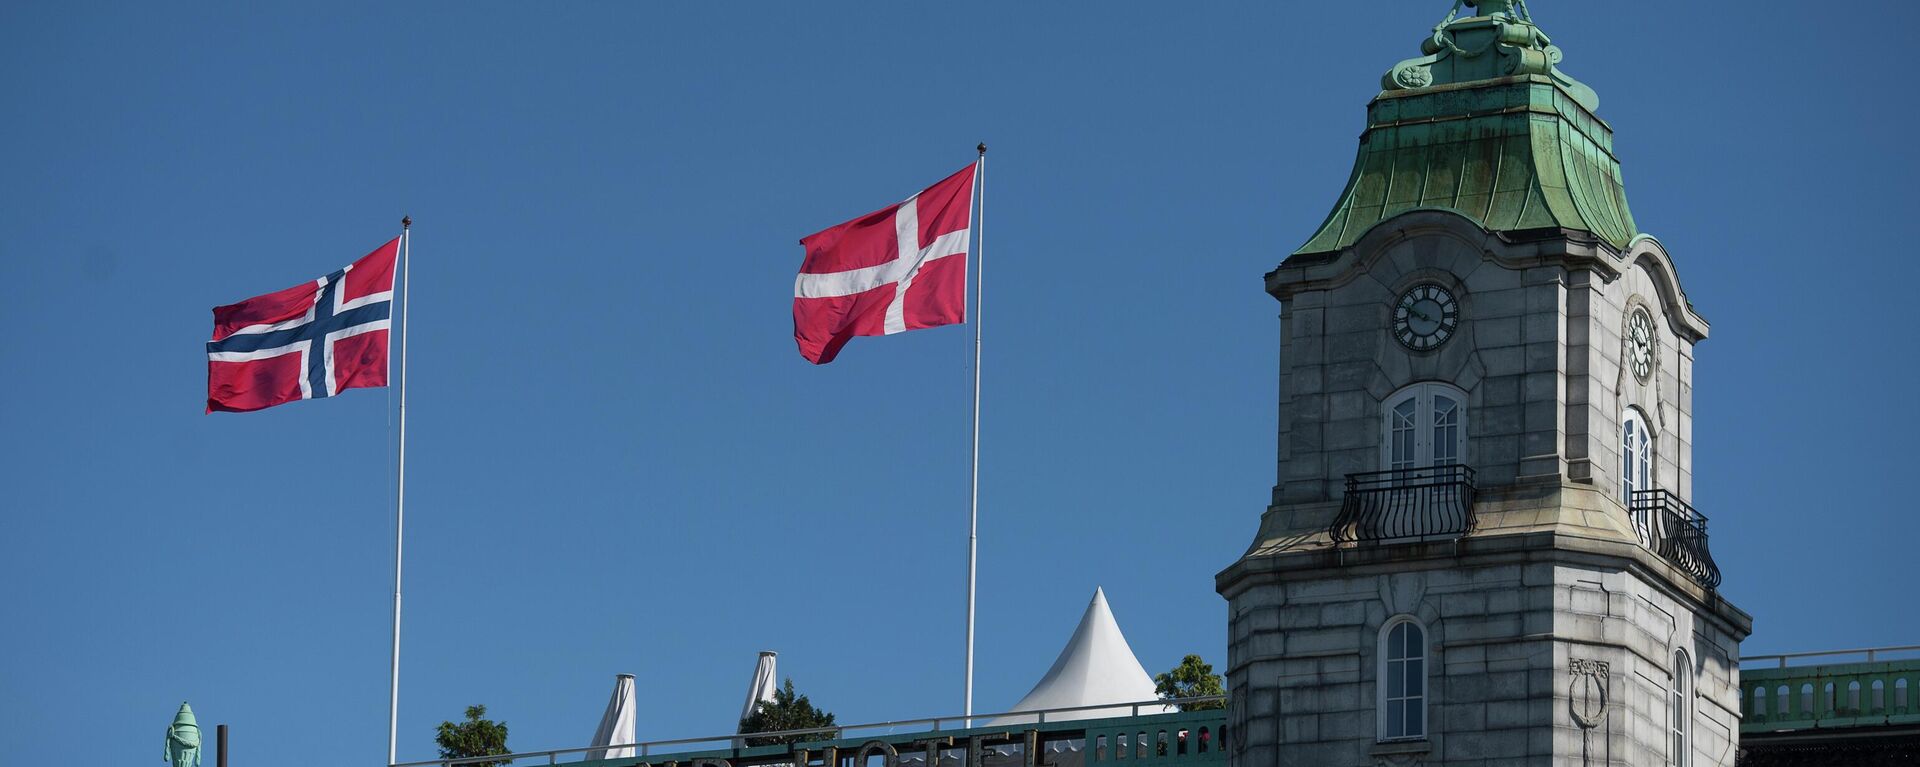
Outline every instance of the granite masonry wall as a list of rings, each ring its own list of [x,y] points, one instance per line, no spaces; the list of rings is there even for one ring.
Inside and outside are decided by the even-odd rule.
[[[1693,333],[1670,309],[1685,304],[1676,287],[1663,287],[1664,255],[1646,239],[1608,266],[1618,274],[1577,268],[1439,220],[1448,214],[1429,213],[1401,231],[1363,240],[1343,274],[1320,280],[1307,279],[1283,298],[1277,505],[1338,499],[1346,474],[1384,469],[1382,402],[1397,390],[1416,382],[1440,380],[1468,393],[1468,460],[1485,486],[1552,477],[1619,487],[1620,417],[1627,407],[1640,407],[1658,429],[1656,484],[1691,500],[1691,408]],[[1391,337],[1391,306],[1402,291],[1421,282],[1440,282],[1462,302],[1462,319],[1454,338],[1434,351],[1410,352]],[[1631,308],[1645,306],[1655,320],[1658,346],[1653,377],[1644,385],[1623,367],[1622,327]]]
[[[1626,571],[1550,562],[1468,563],[1442,558],[1421,566],[1307,574],[1250,586],[1230,597],[1229,688],[1234,691],[1232,762],[1247,767],[1290,767],[1393,764],[1456,765],[1668,765],[1669,684],[1675,670],[1691,679],[1692,765],[1731,765],[1738,721],[1737,639],[1715,621],[1698,619],[1686,602]],[[1379,634],[1388,621],[1410,615],[1426,626],[1429,654],[1427,738],[1385,743],[1378,738]],[[1686,668],[1675,669],[1676,651],[1689,660]],[[1603,677],[1595,680],[1596,662],[1606,665]]]

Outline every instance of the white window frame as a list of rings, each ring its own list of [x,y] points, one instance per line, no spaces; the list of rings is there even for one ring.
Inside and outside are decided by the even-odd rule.
[[[1381,470],[1420,469],[1442,464],[1466,464],[1468,413],[1467,396],[1461,389],[1441,382],[1423,382],[1410,385],[1394,393],[1382,403]],[[1436,417],[1444,414],[1436,413],[1437,396],[1454,403],[1451,414],[1452,423],[1436,424]],[[1401,409],[1407,403],[1413,403],[1411,427],[1404,420]],[[1442,429],[1451,429],[1451,444],[1440,437]],[[1407,437],[1412,439],[1411,451],[1395,450],[1405,445]],[[1396,444],[1396,436],[1403,438]]]
[[[1376,671],[1377,685],[1376,705],[1377,738],[1379,742],[1425,740],[1431,729],[1428,701],[1431,697],[1432,659],[1430,635],[1425,625],[1414,617],[1402,615],[1388,620],[1378,634]],[[1389,726],[1389,705],[1396,701],[1418,706],[1420,727],[1417,732],[1391,733]],[[1404,687],[1400,696],[1389,696],[1390,674],[1399,673],[1405,679],[1405,663],[1415,660],[1421,664],[1419,673],[1420,691],[1418,695],[1406,695]],[[1406,625],[1419,633],[1418,656],[1393,657],[1389,644],[1395,628]]]
[[[1620,478],[1621,502],[1631,507],[1634,491],[1654,489],[1657,485],[1656,479],[1658,468],[1656,453],[1660,437],[1643,411],[1636,407],[1628,406],[1622,413],[1619,433],[1621,441],[1621,459]]]
[[[1676,650],[1672,658],[1673,668],[1670,676],[1668,694],[1669,708],[1666,726],[1668,738],[1666,764],[1670,767],[1691,767],[1692,762],[1693,678],[1691,662],[1684,650]]]

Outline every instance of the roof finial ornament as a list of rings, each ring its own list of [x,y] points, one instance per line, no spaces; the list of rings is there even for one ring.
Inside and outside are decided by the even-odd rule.
[[[1457,0],[1454,9],[1456,13],[1462,3],[1476,9],[1476,16],[1490,16],[1506,15],[1519,20],[1531,22],[1530,13],[1526,7],[1525,0]],[[1450,13],[1449,21],[1453,18]]]
[[[1455,0],[1448,14],[1421,44],[1423,56],[1398,63],[1383,76],[1382,89],[1392,91],[1512,77],[1542,76],[1552,79],[1588,111],[1597,111],[1598,99],[1591,89],[1557,69],[1564,55],[1534,23],[1524,0]],[[1472,9],[1472,16],[1460,17],[1462,7]]]

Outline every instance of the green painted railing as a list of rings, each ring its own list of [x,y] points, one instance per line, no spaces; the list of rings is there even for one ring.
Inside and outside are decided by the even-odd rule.
[[[934,747],[940,752],[939,767],[983,766],[988,767],[1073,767],[1099,765],[1114,767],[1207,767],[1224,763],[1225,710],[1211,710],[1098,719],[891,733],[798,744],[660,754],[594,762],[595,767],[752,767],[760,764],[793,767],[871,767],[874,759],[885,767],[937,767],[927,763],[925,745],[929,740],[945,741]],[[977,763],[965,752],[976,736],[985,753]],[[884,743],[895,751],[892,755],[874,744]]]
[[[1763,658],[1742,658],[1743,662],[1778,659],[1780,668],[1742,668],[1742,733],[1763,733],[1798,730],[1831,729],[1920,724],[1920,659],[1856,662],[1792,667],[1785,665],[1790,656],[1767,656]],[[1887,648],[1891,650],[1914,650],[1919,648]]]
[[[631,744],[637,756],[580,762],[593,749],[573,748],[485,757],[405,763],[394,767],[469,767],[484,762],[521,767],[542,764],[589,765],[593,767],[876,767],[875,760],[883,767],[1217,767],[1226,762],[1226,711],[1222,709],[1033,722],[1027,720],[1162,707],[1159,701],[1145,703],[972,716],[973,722],[1015,719],[1018,723],[955,728],[942,725],[965,724],[966,718],[947,717],[743,736],[808,740],[784,745],[744,746],[736,734]],[[1179,700],[1186,703],[1225,700],[1211,697]]]
[[[1088,765],[1113,765],[1117,767],[1167,767],[1224,763],[1225,710],[1204,711],[1082,721],[1083,762]]]

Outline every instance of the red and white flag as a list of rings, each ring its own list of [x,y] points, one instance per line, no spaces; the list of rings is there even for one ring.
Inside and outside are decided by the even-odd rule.
[[[207,347],[209,376],[207,411],[246,412],[294,401],[333,396],[349,388],[387,386],[388,378],[389,334],[399,239],[394,239],[341,270],[297,286],[213,309],[215,327]]]
[[[964,322],[971,213],[976,165],[971,165],[904,201],[801,239],[806,255],[795,284],[794,314],[795,336],[801,355],[814,364],[828,364],[851,337],[886,335],[912,330]]]

